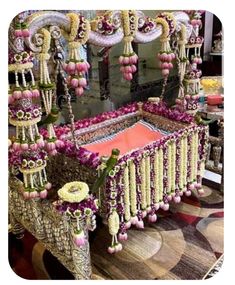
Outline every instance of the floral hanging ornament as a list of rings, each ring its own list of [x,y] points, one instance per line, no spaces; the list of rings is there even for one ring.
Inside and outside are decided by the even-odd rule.
[[[46,152],[42,150],[38,150],[36,151],[26,151],[22,152],[20,156],[21,164],[19,168],[20,172],[23,174],[24,188],[24,192],[23,194],[26,199],[35,198],[41,198],[43,199],[47,197],[48,190],[53,186],[47,180],[46,169],[45,171],[46,166],[46,162],[48,158]]]
[[[68,59],[64,65],[64,69],[68,75],[67,81],[68,85],[73,89],[75,89],[75,94],[78,96],[82,96],[84,92],[84,89],[87,85],[87,81],[85,75],[90,67],[89,63],[85,60],[81,58],[80,51],[81,46],[85,44],[89,38],[90,26],[89,21],[84,18],[84,16],[74,13],[70,13],[66,15],[70,20],[70,34],[63,34],[68,41],[68,48],[69,50],[68,55]]]
[[[170,71],[173,67],[172,61],[175,59],[175,55],[170,46],[170,38],[173,33],[175,30],[176,26],[176,22],[172,13],[166,12],[159,14],[156,19],[156,23],[157,25],[161,25],[162,29],[162,34],[160,38],[161,45],[161,49],[158,55],[158,57],[160,61],[160,69],[161,67],[163,77],[167,80]]]
[[[136,12],[133,10],[125,10],[121,12],[122,16],[123,25],[124,37],[124,49],[123,53],[119,58],[119,62],[121,65],[120,71],[123,73],[123,78],[129,81],[133,80],[133,75],[137,70],[136,63],[137,65],[138,58],[137,54],[133,51],[132,44],[132,42],[135,36],[138,26],[138,18]]]
[[[187,56],[186,55],[186,50],[185,46],[187,43],[186,27],[182,22],[181,24],[181,28],[179,33],[179,37],[177,41],[178,49],[178,59],[177,57],[178,63],[179,85],[179,89],[178,98],[176,99],[176,103],[180,109],[184,109],[185,102],[184,93],[184,89],[183,82],[185,75],[186,71],[186,67],[189,62],[189,60]]]
[[[15,84],[11,86],[11,87],[8,94],[8,104],[12,104],[16,101],[23,98],[25,99],[29,99],[38,98],[40,95],[39,91],[36,85],[32,69],[33,69],[33,54],[30,52],[23,51],[23,52],[15,54],[9,54],[9,63],[8,68],[9,72],[11,72],[15,74]],[[30,74],[31,80],[28,82],[26,82],[26,78],[25,76],[26,74]],[[20,83],[18,79],[19,75],[20,73],[22,78],[22,83]]]
[[[85,234],[83,229],[85,225],[89,230],[93,231],[96,227],[95,214],[98,210],[98,200],[91,194],[89,194],[89,189],[87,184],[83,182],[78,181],[74,181],[65,184],[62,188],[58,190],[58,195],[60,199],[54,203],[54,205],[57,211],[63,214],[72,221],[76,221],[75,228],[72,229],[72,235],[74,244],[78,247],[84,246],[87,242],[87,238]]]
[[[48,67],[47,63],[50,58],[49,51],[50,47],[51,37],[50,33],[47,29],[43,28],[38,32],[40,33],[35,35],[36,45],[41,46],[41,51],[37,56],[39,61],[40,75],[40,82],[39,86],[44,108],[46,113],[46,118],[37,125],[47,125],[48,137],[46,141],[46,148],[50,155],[54,155],[57,153],[56,148],[60,146],[61,142],[56,137],[53,125],[57,119],[59,114],[58,110],[56,106],[55,85],[51,80],[49,74]]]
[[[37,104],[33,104],[30,99],[21,99],[16,104],[9,107],[9,123],[16,127],[16,139],[12,146],[14,150],[18,151],[19,150],[30,150],[34,151],[39,148],[44,147],[44,142],[42,137],[39,132],[37,124],[41,119],[41,108]]]
[[[111,254],[122,250],[122,244],[118,242],[117,236],[119,229],[119,225],[120,221],[119,220],[119,216],[116,210],[114,208],[108,219],[108,223],[109,231],[110,235],[112,235],[112,242],[110,247],[108,247],[108,252],[111,253]]]

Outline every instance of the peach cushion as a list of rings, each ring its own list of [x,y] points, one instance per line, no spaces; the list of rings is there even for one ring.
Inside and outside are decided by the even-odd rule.
[[[94,152],[98,152],[100,156],[110,156],[112,149],[116,148],[120,150],[120,155],[124,155],[132,150],[143,147],[151,142],[159,139],[165,135],[157,130],[152,129],[143,122],[140,121],[128,128],[112,136],[90,144],[82,146],[90,151]]]

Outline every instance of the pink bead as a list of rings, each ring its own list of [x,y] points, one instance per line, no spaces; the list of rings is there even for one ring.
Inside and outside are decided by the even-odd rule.
[[[172,201],[172,196],[170,195],[168,195],[167,198],[168,201]]]
[[[174,60],[176,58],[175,53],[171,53],[172,60]]]
[[[28,29],[23,29],[22,32],[22,36],[26,38],[27,36],[28,38],[30,34]]]
[[[18,90],[15,90],[13,93],[13,95],[14,99],[18,100],[19,99],[22,97],[22,91]]]
[[[131,65],[130,67],[129,65],[124,67],[124,72],[127,73],[131,73],[132,71]]]
[[[110,247],[112,246],[108,247],[107,251],[109,251],[107,252],[111,254],[115,253],[115,247]]]
[[[138,60],[138,56],[136,55],[134,55],[130,57],[129,60],[130,64],[136,64]]]
[[[185,99],[188,100],[192,97],[188,94],[186,96],[185,94]]]
[[[84,91],[83,88],[84,87],[77,87],[75,90],[76,97],[77,96],[79,97],[82,96]]]
[[[87,82],[85,78],[79,78],[78,81],[79,86],[81,87],[85,87],[87,84]]]
[[[124,57],[123,60],[123,64],[129,64],[130,63],[129,58],[130,57]]]
[[[157,220],[157,215],[155,214],[151,215],[148,215],[148,221],[152,223],[156,222]]]
[[[172,57],[171,54],[167,54],[167,58],[166,61],[171,62],[172,61]]]
[[[191,23],[193,26],[197,25],[197,20],[196,19],[192,19],[191,22]]]
[[[196,188],[195,187],[193,183],[192,182],[189,186],[189,190],[192,191]]]
[[[46,189],[45,189],[41,191],[40,191],[39,195],[41,199],[42,197],[42,199],[46,198],[48,193]]]
[[[191,191],[187,190],[186,192],[185,190],[185,194],[187,197],[191,196]]]
[[[32,97],[36,98],[40,97],[40,93],[38,89],[33,89],[32,92]]]
[[[169,75],[169,69],[162,69],[162,75],[165,77]]]
[[[168,68],[171,69],[173,68],[173,64],[171,63],[172,62],[168,63]]]
[[[32,198],[37,198],[39,196],[37,191],[33,191],[29,193],[29,197]]]
[[[53,151],[56,147],[54,142],[47,142],[46,147],[48,151]]]
[[[67,64],[66,71],[69,73],[74,73],[75,71],[76,66],[74,62],[70,62]]]
[[[38,145],[35,143],[31,144],[30,143],[29,147],[31,150],[36,151],[38,149]]]
[[[80,247],[85,245],[86,244],[86,240],[84,236],[80,237],[74,237],[74,242],[76,246]]]
[[[181,196],[183,196],[183,191],[180,191],[179,194]]]
[[[9,95],[8,98],[8,104],[12,104],[14,101],[14,99],[12,95]]]
[[[21,148],[21,144],[17,142],[14,142],[12,147],[14,147],[12,148],[16,151],[19,151]]]
[[[143,220],[141,220],[137,222],[136,225],[137,228],[142,229],[144,228],[144,225]]]
[[[88,68],[85,62],[78,62],[80,63],[76,63],[76,68],[78,72],[86,72]]]
[[[23,195],[25,199],[29,199],[30,197],[30,193],[28,191],[24,191],[23,194]]]
[[[195,189],[201,189],[202,188],[202,184],[200,183],[195,183]]]
[[[45,185],[45,189],[48,190],[50,190],[52,188],[52,184],[49,182],[48,181]]]
[[[14,35],[17,37],[22,37],[22,30],[20,29],[18,29],[14,31]]]
[[[163,210],[165,211],[169,210],[169,204],[167,203],[168,204],[164,203],[164,205],[162,207]]]
[[[175,203],[180,203],[181,201],[181,197],[179,196],[175,196],[173,199]]]
[[[23,98],[29,99],[27,98],[32,98],[32,92],[29,90],[24,90],[22,93]]]
[[[162,53],[160,57],[161,61],[166,61],[168,59],[168,55],[166,53]]]
[[[77,78],[72,78],[70,83],[71,87],[75,88],[78,87],[79,82]]]
[[[120,241],[126,241],[128,238],[127,233],[119,233],[118,238]]]
[[[119,59],[119,64],[123,64],[124,57],[122,56],[120,56]]]
[[[129,80],[127,81],[131,81],[133,78],[132,73],[124,73],[123,75],[124,79]]]
[[[163,62],[161,65],[161,68],[164,69],[168,69],[168,65],[169,66],[167,62]]]
[[[202,64],[202,58],[198,58],[198,64]]]
[[[24,150],[28,150],[29,147],[27,143],[23,143],[22,145],[21,143],[21,149]]]

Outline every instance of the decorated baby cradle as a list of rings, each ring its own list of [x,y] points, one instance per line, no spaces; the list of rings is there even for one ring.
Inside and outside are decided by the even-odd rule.
[[[74,122],[70,101],[71,97],[68,91],[68,87],[75,90],[76,96],[81,96],[87,83],[83,74],[89,69],[89,65],[81,58],[77,51],[80,45],[87,42],[104,47],[109,47],[118,43],[124,38],[124,51],[119,60],[123,77],[127,80],[131,80],[136,70],[137,56],[132,49],[131,42],[142,43],[148,43],[161,35],[162,49],[159,55],[164,82],[162,98],[175,54],[169,45],[170,37],[175,31],[184,30],[183,45],[185,40],[191,33],[191,27],[188,23],[189,17],[183,12],[161,13],[156,20],[148,19],[141,11],[119,11],[99,17],[89,23],[83,16],[71,14],[65,15],[58,12],[38,12],[26,19],[30,32],[25,40],[28,47],[37,54],[40,65],[40,82],[39,87],[47,116],[56,114],[52,113],[55,102],[55,86],[49,75],[47,64],[49,57],[50,41],[53,37],[57,51],[60,47],[59,41],[61,34],[60,27],[67,38],[69,49],[69,57],[63,65],[60,60],[56,68],[56,75],[62,74],[65,91],[68,100],[71,125],[66,125],[62,127],[53,127],[53,122],[49,122],[47,130],[41,129],[35,140],[44,137],[48,152],[52,155],[47,162],[47,177],[44,170],[41,184],[39,172],[38,177],[41,185],[37,190],[37,197],[31,194],[32,198],[46,197],[44,187],[48,179],[56,191],[64,186],[68,181],[81,180],[87,183],[91,188],[96,178],[100,176],[104,168],[108,163],[107,159],[113,148],[120,148],[121,152],[119,156],[114,151],[113,158],[117,164],[110,170],[103,186],[96,190],[96,194],[99,199],[100,207],[99,213],[108,224],[112,240],[108,251],[112,253],[122,250],[122,245],[118,242],[127,239],[127,231],[132,225],[140,229],[144,227],[144,217],[150,222],[156,222],[158,208],[168,210],[170,201],[179,202],[183,194],[188,195],[195,189],[202,194],[201,181],[204,165],[208,133],[207,127],[195,125],[193,121],[193,117],[180,110],[167,108],[162,101],[156,100],[152,103],[148,102],[128,105],[115,111],[101,114],[96,117]],[[21,168],[22,172],[25,176],[25,187],[28,182],[28,172]],[[182,78],[182,82],[185,71],[185,64],[182,64]],[[123,140],[127,135],[131,138],[127,144]],[[67,72],[66,77],[61,70],[61,66]],[[132,134],[139,135],[133,139]],[[10,99],[10,104],[16,104]],[[30,188],[33,185],[30,180]]]
[[[112,140],[116,140],[116,146],[123,147],[122,143],[126,140],[128,134],[133,128],[130,139],[132,141],[132,136],[140,125],[145,127],[144,133],[139,133],[139,141],[142,135],[147,136],[148,142],[139,142],[135,143],[136,148],[120,154],[116,165],[109,173],[104,186],[96,193],[99,198],[101,208],[99,212],[108,224],[110,233],[113,237],[109,252],[119,251],[121,247],[118,241],[127,240],[127,230],[132,226],[139,228],[144,228],[144,217],[150,222],[156,222],[158,209],[169,210],[169,202],[179,203],[182,195],[190,196],[192,190],[196,189],[199,194],[203,193],[201,182],[205,164],[208,134],[208,127],[196,125],[193,121],[193,117],[177,110],[170,110],[162,103],[158,104],[149,102],[131,104],[112,112],[108,112],[86,120],[77,121],[75,133],[81,147],[77,152],[70,140],[71,134],[66,126],[55,128],[55,132],[64,143],[64,147],[59,150],[60,154],[54,157],[49,161],[48,170],[49,179],[58,188],[70,177],[79,180],[85,180],[91,187],[102,169],[102,162],[107,158],[105,153],[109,154],[109,142],[112,148]],[[153,141],[148,137],[149,132],[159,137]],[[94,149],[100,149],[104,155],[100,156]],[[126,146],[125,150],[133,145]]]

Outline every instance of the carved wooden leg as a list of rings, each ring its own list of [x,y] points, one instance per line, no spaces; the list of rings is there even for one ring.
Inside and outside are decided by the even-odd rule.
[[[12,213],[10,213],[10,221],[12,229],[12,233],[16,236],[17,239],[22,239],[24,236],[24,232],[25,230],[23,226],[17,221]]]

